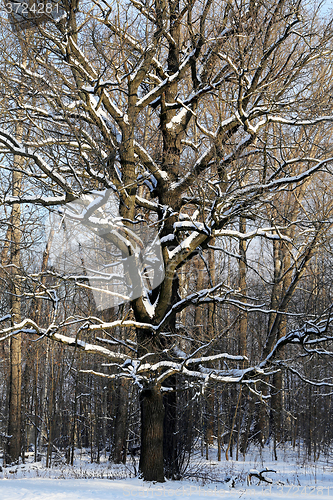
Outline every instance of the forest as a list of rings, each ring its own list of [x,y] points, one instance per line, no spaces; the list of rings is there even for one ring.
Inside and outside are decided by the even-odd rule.
[[[2,292],[0,299],[0,445],[4,466],[24,462],[26,451],[34,452],[35,462],[44,456],[48,468],[60,457],[71,465],[77,448],[88,449],[93,463],[105,456],[116,465],[139,457],[138,473],[146,482],[182,479],[195,452],[206,458],[214,445],[220,461],[245,457],[250,445],[276,450],[285,442],[315,461],[330,452],[333,441],[333,288],[333,124],[333,20],[314,3],[301,0],[49,0],[38,3],[9,0],[1,5],[0,30],[0,277]]]

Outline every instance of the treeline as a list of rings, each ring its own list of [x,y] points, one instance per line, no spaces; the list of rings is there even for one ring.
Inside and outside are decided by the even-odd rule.
[[[323,454],[329,453],[333,441],[332,418],[332,392],[329,382],[332,370],[331,356],[321,356],[325,351],[325,342],[321,347],[303,362],[301,347],[286,346],[281,359],[285,369],[260,378],[254,394],[248,386],[216,383],[208,379],[204,385],[189,381],[178,375],[172,383],[173,391],[164,393],[165,407],[172,408],[174,437],[172,442],[165,442],[165,446],[171,448],[169,468],[175,478],[184,473],[192,456],[198,452],[207,459],[212,456],[210,448],[217,449],[217,460],[240,459],[245,456],[250,444],[273,447],[276,457],[279,447],[288,443],[312,460],[316,460]],[[33,451],[35,460],[45,459],[48,467],[54,460],[73,464],[75,448],[84,448],[89,451],[92,462],[99,462],[102,455],[115,463],[125,463],[140,452],[140,387],[121,377],[110,379],[110,373],[115,372],[107,363],[103,366],[98,355],[87,355],[76,349],[53,341],[45,337],[23,337],[22,345],[21,458],[24,462],[26,451]],[[267,334],[269,317],[260,310],[249,312],[240,311],[238,306],[210,304],[190,308],[177,316],[177,330],[182,337],[180,348],[186,349],[186,343],[198,348],[211,340],[210,356],[223,352],[236,356],[240,353],[245,317],[246,323],[246,355],[249,361],[238,364],[240,368],[258,363]],[[309,315],[318,314],[329,306],[332,268],[329,256],[323,252],[316,256],[293,297],[292,306],[295,316],[291,314],[286,322],[291,327],[299,322],[297,311],[304,313],[304,303]],[[225,272],[230,286],[237,287],[240,278],[239,269],[227,261],[231,259],[226,254],[214,268],[203,266],[203,261],[213,263],[207,251],[180,272],[179,278],[187,293],[199,285],[201,290],[212,278],[220,280]],[[68,319],[62,330],[70,335],[70,311],[88,318],[97,314],[105,321],[112,321],[124,313],[124,305],[100,313],[96,311],[93,296],[79,288],[70,293],[61,303],[63,317]],[[1,443],[5,464],[8,445],[9,411],[9,385],[10,359],[9,340],[1,342]],[[77,336],[77,340],[113,343],[132,340],[134,346],[135,332],[127,328],[108,334],[89,336],[84,329]],[[21,308],[33,311],[39,318],[39,322],[49,324],[53,306],[50,300],[26,299]],[[247,277],[247,295],[254,293],[263,301],[268,302],[274,285],[266,286],[253,274]],[[210,362],[209,368],[222,370],[224,361]],[[2,306],[5,311],[10,294],[4,292]],[[276,374],[281,374],[278,390]],[[293,360],[293,365],[286,369],[289,360]],[[164,425],[170,425],[170,420],[165,419]],[[317,380],[315,385],[305,382]],[[302,378],[295,372],[298,368]],[[125,352],[127,348],[117,347]]]

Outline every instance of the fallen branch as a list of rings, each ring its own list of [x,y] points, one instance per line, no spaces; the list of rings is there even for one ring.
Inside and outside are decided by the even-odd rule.
[[[259,485],[261,481],[271,484],[273,483],[272,479],[263,477],[263,474],[268,472],[272,472],[276,473],[276,471],[274,470],[270,470],[266,468],[261,471],[256,470],[254,469],[250,470],[250,471],[247,477],[247,484],[250,485],[251,485],[251,481],[252,477],[255,477],[259,479]]]

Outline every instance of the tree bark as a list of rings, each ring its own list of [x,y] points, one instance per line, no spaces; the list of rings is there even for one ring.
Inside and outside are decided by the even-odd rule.
[[[9,463],[17,463],[21,453],[21,334],[18,334],[11,339],[10,352],[10,377],[9,400],[9,414],[8,435],[10,436],[7,447],[7,457],[6,461]]]
[[[122,463],[126,464],[126,448],[127,426],[128,397],[128,390],[129,384],[128,380],[122,379],[119,381],[118,392],[118,396],[116,417],[115,424],[115,434],[114,445],[112,455],[113,462],[117,464]]]
[[[274,392],[272,393],[271,402],[271,406],[273,414],[272,417],[273,429],[275,438],[275,442],[280,442],[283,434],[282,424],[283,420],[282,416],[283,408],[283,377],[281,371],[274,374],[273,379]],[[283,255],[283,261],[284,271],[288,270],[291,264],[290,252],[287,248],[283,247],[284,250]],[[279,339],[287,334],[287,321],[285,315],[281,321],[281,326],[277,338]],[[291,284],[291,274],[289,271],[286,275],[283,281],[283,289],[282,293],[286,293]],[[280,355],[282,358],[284,355],[284,349],[282,349]]]
[[[151,481],[164,482],[163,451],[163,426],[164,412],[163,397],[159,387],[153,387],[151,388],[142,390],[140,397],[141,409],[141,451],[139,468],[143,479],[147,481]]]
[[[164,385],[172,389],[172,391],[166,393],[163,398],[165,412],[164,417],[164,426],[163,433],[164,437],[163,442],[163,452],[164,458],[165,476],[169,479],[180,479],[179,452],[178,425],[177,396],[176,390],[177,383],[176,376],[173,376],[168,379]]]
[[[21,452],[21,386],[22,382],[21,359],[21,333],[18,333],[10,339],[10,369],[9,392],[9,411],[8,434],[10,436],[7,446],[7,460],[9,463],[18,462]],[[10,258],[12,278],[11,289],[11,307],[12,325],[21,321],[21,285],[19,276],[20,262],[20,253],[21,231],[20,227],[21,219],[21,211],[20,204],[13,204],[11,216],[11,237]],[[12,175],[12,190],[13,196],[20,196],[21,192],[22,174],[14,169],[22,163],[22,158],[14,158],[14,167]]]

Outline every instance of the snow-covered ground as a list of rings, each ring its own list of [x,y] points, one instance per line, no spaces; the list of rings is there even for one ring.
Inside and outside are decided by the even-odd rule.
[[[208,461],[201,459],[193,461],[188,473],[196,476],[180,481],[168,481],[162,484],[146,483],[134,476],[134,468],[130,463],[127,467],[112,465],[104,459],[100,464],[90,464],[88,454],[78,454],[73,467],[60,463],[48,470],[41,462],[34,463],[29,458],[26,464],[3,469],[0,475],[0,500],[100,500],[152,498],[187,499],[196,500],[205,498],[216,499],[274,500],[281,499],[308,500],[322,498],[333,498],[333,459],[324,458],[315,463],[304,460],[291,450],[287,448],[279,451],[278,461],[273,461],[269,449],[262,454],[254,450],[247,456],[245,461],[216,461],[212,451],[212,459]],[[253,477],[251,485],[247,482],[248,474],[255,469],[260,472],[267,467],[277,472],[267,472],[264,476],[272,479],[272,484],[264,483]]]

